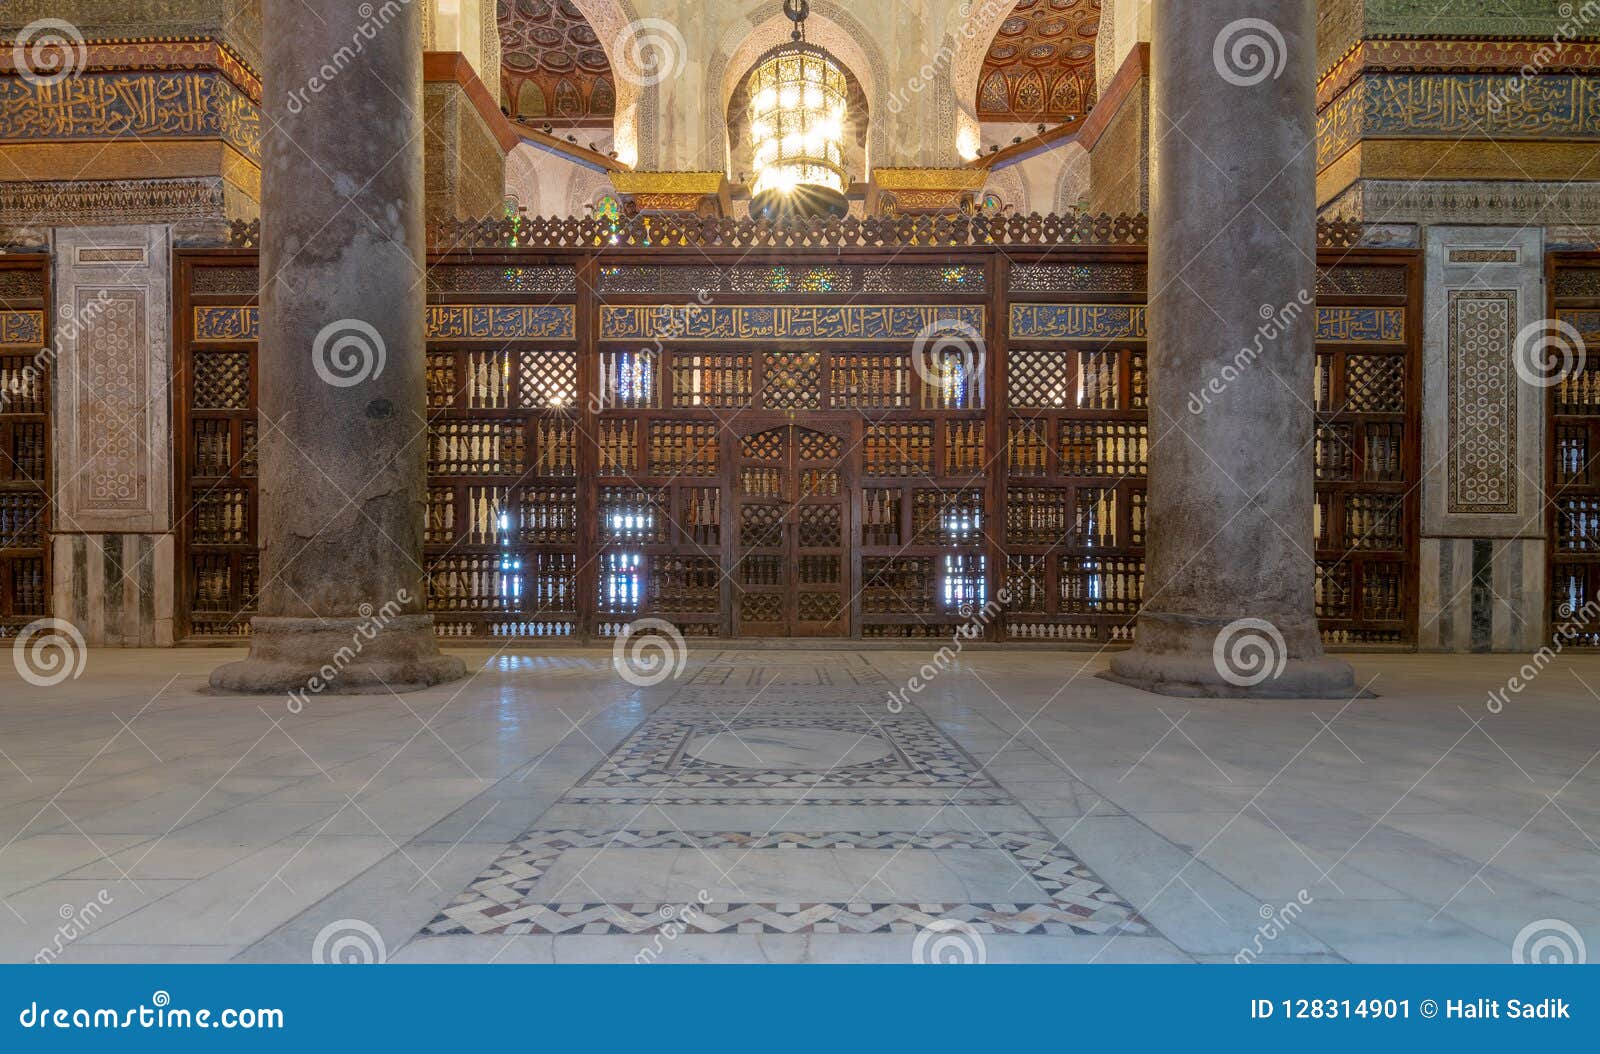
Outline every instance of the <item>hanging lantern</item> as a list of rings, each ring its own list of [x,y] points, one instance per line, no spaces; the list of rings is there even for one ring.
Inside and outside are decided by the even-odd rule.
[[[796,24],[790,40],[761,56],[749,79],[751,139],[757,176],[752,188],[751,214],[758,218],[844,216],[848,210],[844,156],[848,87],[844,70],[828,51],[805,41],[804,23],[809,11],[809,0],[784,0],[784,14]]]

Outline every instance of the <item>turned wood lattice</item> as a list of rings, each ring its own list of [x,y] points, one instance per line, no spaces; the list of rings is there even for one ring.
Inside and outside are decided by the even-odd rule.
[[[50,455],[52,358],[42,352],[50,340],[47,261],[37,255],[0,256],[0,311],[13,320],[0,328],[0,637],[13,636],[31,621],[49,614],[49,552],[51,473]]]
[[[1129,642],[1146,589],[1147,468],[1158,447],[1149,415],[1142,218],[1016,217],[848,222],[789,231],[723,222],[484,221],[433,232],[461,249],[431,259],[425,543],[429,602],[444,637],[613,637],[638,618],[664,618],[686,635],[942,638],[974,618],[989,639],[1099,643]],[[1317,296],[1328,317],[1316,350],[1316,606],[1331,644],[1404,644],[1416,639],[1418,255],[1405,250],[1323,249]],[[184,632],[196,638],[245,634],[257,579],[253,414],[257,350],[249,324],[204,330],[196,310],[253,305],[253,251],[182,252],[176,328],[187,382],[181,416]],[[1323,235],[1350,245],[1359,232],[1332,226]]]
[[[1548,529],[1549,533],[1549,630],[1552,640],[1564,647],[1600,647],[1600,619],[1592,606],[1600,599],[1600,470],[1593,464],[1600,455],[1600,358],[1594,351],[1600,347],[1600,253],[1552,253],[1549,261],[1550,317],[1570,327],[1580,338],[1576,342],[1556,329],[1550,359],[1561,370],[1558,381],[1549,387]]]

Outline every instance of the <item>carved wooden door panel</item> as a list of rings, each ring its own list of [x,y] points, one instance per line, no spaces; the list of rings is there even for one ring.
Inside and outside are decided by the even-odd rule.
[[[847,465],[850,446],[848,429],[819,430],[797,425],[793,427],[794,500],[791,530],[794,604],[790,627],[791,636],[849,636],[849,495]]]
[[[735,633],[741,636],[849,636],[849,523],[848,424],[814,428],[786,423],[747,432],[735,441],[733,488],[736,508],[735,561]]]

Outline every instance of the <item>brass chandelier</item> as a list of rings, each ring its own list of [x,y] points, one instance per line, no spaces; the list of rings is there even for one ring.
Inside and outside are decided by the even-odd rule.
[[[843,68],[827,50],[805,41],[804,24],[809,12],[809,0],[785,0],[784,13],[795,25],[789,41],[762,55],[750,77],[750,133],[757,175],[752,188],[751,216],[773,220],[788,217],[844,216],[848,210],[844,150],[848,86]]]

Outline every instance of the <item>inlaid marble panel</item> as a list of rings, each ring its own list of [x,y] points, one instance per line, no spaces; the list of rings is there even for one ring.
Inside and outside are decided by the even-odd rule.
[[[519,841],[421,931],[423,936],[478,935],[649,933],[665,919],[680,918],[690,933],[910,933],[943,919],[965,921],[981,932],[1051,934],[1144,934],[1151,931],[1135,910],[1046,833],[804,832],[685,832],[648,830],[533,832]],[[895,894],[916,890],[914,901]]]
[[[1544,314],[1542,230],[1536,228],[1430,227],[1427,237],[1423,396],[1424,536],[1541,537],[1544,532],[1540,493],[1545,389],[1525,378],[1517,360],[1529,353],[1518,344],[1536,336]]]
[[[59,380],[57,411],[58,532],[162,532],[170,527],[169,406],[168,390],[170,382],[168,229],[162,226],[57,229],[55,239],[56,325]]]
[[[1526,649],[1535,645],[1546,615],[1544,464],[1546,389],[1535,366],[1541,357],[1534,343],[1542,333],[1553,333],[1545,308],[1543,228],[1437,226],[1427,229],[1422,431],[1423,505],[1419,561],[1419,646],[1449,651]]]
[[[689,935],[732,933],[914,933],[943,919],[985,933],[1072,935],[1149,934],[1151,926],[1073,854],[1069,840],[1053,836],[913,703],[888,709],[890,682],[855,656],[826,662],[775,662],[728,651],[694,671],[674,694],[423,928],[421,936],[557,934],[648,934],[672,919]]]
[[[1516,374],[1513,363],[1515,333],[1512,326],[1518,312],[1518,292],[1514,289],[1466,289],[1449,291],[1448,306],[1450,448],[1448,511],[1453,514],[1516,512]]]
[[[708,699],[708,692],[690,688],[684,698],[660,708],[578,788],[582,790],[598,787],[776,789],[863,787],[879,789],[963,789],[994,786],[953,742],[920,713],[887,714],[880,698],[874,698],[872,710],[824,702],[750,700],[750,691],[734,688],[728,701]]]

